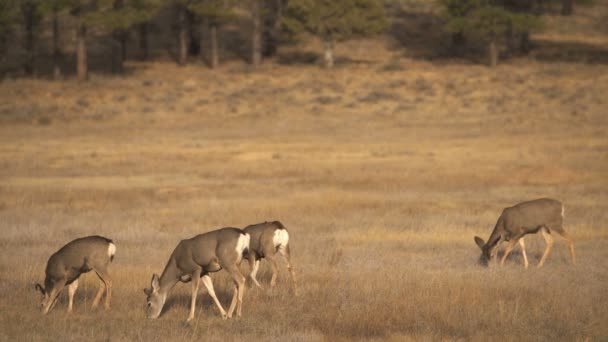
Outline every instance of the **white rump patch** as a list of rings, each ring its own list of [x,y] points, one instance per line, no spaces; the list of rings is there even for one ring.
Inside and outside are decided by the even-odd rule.
[[[274,233],[273,239],[274,247],[277,248],[284,248],[288,245],[289,239],[289,235],[286,229],[276,229]]]
[[[240,234],[235,249],[237,253],[237,262],[241,261],[244,250],[249,248],[250,240],[250,235],[248,234]]]
[[[108,248],[108,256],[111,260],[114,256],[116,251],[116,247],[114,243],[110,242]]]

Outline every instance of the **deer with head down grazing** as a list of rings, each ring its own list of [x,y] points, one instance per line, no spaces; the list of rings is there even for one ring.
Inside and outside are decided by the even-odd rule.
[[[287,264],[287,268],[290,273],[292,281],[294,295],[298,295],[296,276],[290,261],[290,256],[289,235],[285,226],[280,221],[274,221],[250,225],[242,229],[251,236],[249,249],[246,254],[251,270],[249,277],[257,287],[262,288],[257,280],[256,275],[260,264],[260,260],[264,258],[271,263],[272,273],[270,285],[272,289],[276,284],[278,268],[275,256],[279,252],[285,259]]]
[[[151,281],[151,287],[144,289],[147,299],[147,317],[153,319],[159,317],[170,289],[179,282],[192,282],[192,290],[190,311],[187,321],[191,321],[194,317],[196,299],[201,279],[215,303],[219,309],[223,318],[231,318],[236,307],[237,316],[241,316],[241,310],[244,291],[245,278],[241,273],[238,267],[249,244],[249,235],[240,229],[228,227],[208,232],[179,242],[170,257],[161,276],[154,274]],[[226,270],[232,278],[235,284],[234,296],[227,314],[215,294],[210,274],[222,270]]]
[[[498,245],[503,241],[508,242],[500,262],[502,266],[512,249],[519,241],[523,256],[525,269],[529,265],[525,249],[525,246],[523,237],[528,234],[534,234],[540,231],[546,243],[546,248],[537,267],[541,268],[544,264],[554,244],[553,233],[556,233],[564,239],[568,245],[573,265],[575,262],[575,254],[572,240],[563,228],[563,221],[565,209],[562,203],[554,199],[546,198],[539,199],[523,202],[511,207],[505,208],[499,218],[487,242],[476,235],[474,240],[482,252],[478,263],[484,266],[488,266],[489,261],[497,256]]]
[[[102,282],[93,302],[92,307],[98,306],[105,289],[106,298],[105,303],[106,310],[110,308],[112,281],[108,272],[108,267],[115,255],[116,247],[112,240],[99,236],[88,236],[71,241],[60,249],[49,258],[46,268],[44,286],[36,284],[35,288],[41,292],[43,296],[41,307],[42,312],[46,314],[53,308],[62,289],[68,285],[68,312],[72,311],[74,295],[78,286],[78,279],[80,275],[93,270]]]

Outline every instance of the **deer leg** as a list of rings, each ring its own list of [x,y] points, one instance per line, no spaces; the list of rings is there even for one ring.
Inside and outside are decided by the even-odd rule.
[[[561,237],[565,240],[568,245],[572,261],[572,264],[575,265],[576,263],[576,261],[574,249],[573,242],[571,238],[568,233],[567,233],[562,229],[560,230],[556,230]]]
[[[524,259],[524,265],[526,269],[528,268],[529,264],[526,252],[524,239],[523,237],[519,240],[519,244],[521,248],[523,257]]]
[[[102,281],[102,282],[100,285],[96,295],[94,299],[92,304],[92,308],[96,308],[98,305],[104,292],[106,287],[105,282]]]
[[[504,263],[506,259],[510,253],[512,249],[517,242],[517,239],[511,239],[508,243],[505,249],[504,254],[501,260],[501,266],[505,264]]]
[[[233,295],[230,306],[229,307],[228,314],[228,318],[232,318],[233,313],[237,304],[238,292],[238,287],[239,286],[235,285]]]
[[[227,319],[227,315],[226,312],[220,303],[215,293],[211,277],[208,275],[204,275],[202,278],[203,283],[208,291],[209,295],[211,296],[214,301],[214,302],[219,309],[221,313],[223,319]]]
[[[554,243],[554,239],[553,238],[550,234],[548,230],[549,229],[543,228],[541,231],[542,235],[546,242],[546,248],[544,253],[538,265],[537,264],[537,268],[541,268],[544,264],[552,248]]]
[[[50,305],[49,303],[48,308],[43,311],[45,315],[46,314],[52,310],[56,304],[59,296],[61,292],[65,286],[65,280],[61,280],[57,283],[56,283],[54,288],[49,295]]]
[[[287,268],[290,273],[293,285],[293,292],[295,296],[298,296],[298,291],[297,286],[296,275],[294,270],[290,261],[290,252],[289,243],[288,245],[279,249],[279,251],[285,258],[287,264]]]
[[[97,275],[105,286],[105,292],[106,296],[104,304],[104,307],[106,310],[110,309],[111,295],[112,285],[112,281],[107,270],[103,269],[97,269],[95,271]],[[99,302],[101,298],[100,293],[101,287],[94,301],[93,306],[95,307]]]
[[[192,275],[192,283],[191,303],[189,315],[187,321],[188,322],[190,322],[194,317],[195,312],[196,300],[198,292],[199,287],[201,270],[199,269],[195,271],[194,271]]]
[[[245,278],[243,276],[236,265],[229,268],[226,268],[232,277],[235,284],[235,290],[230,307],[228,313],[228,318],[231,318],[236,306],[237,317],[241,317],[242,307],[242,302],[244,291]]]
[[[272,273],[270,284],[270,288],[275,288],[278,271],[278,267],[276,259],[273,254],[270,254],[266,256],[266,259],[271,263]]]
[[[73,302],[74,295],[78,286],[78,279],[75,279],[68,287],[68,313],[70,313],[72,312]]]
[[[48,312],[52,310],[56,304],[58,300],[59,294],[60,296],[61,291],[57,291],[52,302],[47,311]]]
[[[254,283],[258,288],[262,288],[256,277],[257,275],[258,269],[259,271],[260,260],[255,260],[250,274],[250,277]]]
[[[262,288],[262,287],[256,278],[257,272],[259,268],[260,260],[256,260],[254,253],[249,253],[248,258],[249,265],[251,270],[249,276],[251,280],[258,288]]]

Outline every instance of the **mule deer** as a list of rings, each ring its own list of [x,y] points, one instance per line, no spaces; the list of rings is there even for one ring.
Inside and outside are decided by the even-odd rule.
[[[249,249],[246,254],[250,267],[251,271],[249,276],[255,285],[261,288],[261,286],[257,280],[256,275],[259,268],[260,260],[265,257],[271,263],[272,271],[272,275],[270,284],[271,288],[276,285],[276,281],[278,268],[275,256],[277,252],[284,256],[292,279],[294,295],[298,295],[295,271],[294,271],[290,261],[289,235],[284,225],[278,221],[266,222],[247,226],[243,230],[251,236]]]
[[[69,242],[50,257],[47,263],[46,270],[45,285],[36,284],[35,288],[41,292],[43,296],[41,307],[42,312],[46,314],[53,308],[62,289],[68,285],[68,312],[72,311],[74,295],[78,286],[78,279],[81,274],[94,270],[102,282],[93,302],[92,307],[97,307],[105,289],[106,296],[105,303],[105,308],[110,309],[112,281],[108,272],[108,266],[113,259],[116,251],[116,247],[112,240],[99,236],[87,236]]]
[[[229,227],[208,232],[179,242],[170,257],[161,276],[154,274],[151,281],[151,288],[144,289],[147,299],[147,316],[152,319],[158,318],[162,310],[169,290],[180,281],[186,283],[192,281],[192,288],[190,312],[187,321],[191,321],[194,317],[196,300],[200,278],[220,311],[223,319],[232,317],[236,304],[237,316],[241,316],[242,298],[243,300],[245,278],[241,273],[238,266],[243,258],[243,254],[249,246],[249,235],[238,228]],[[215,294],[211,278],[208,273],[219,271],[224,268],[231,276],[235,284],[235,290],[228,313],[223,308]]]
[[[563,228],[564,207],[562,203],[554,199],[546,198],[543,198],[520,203],[514,206],[505,208],[499,218],[487,242],[475,235],[475,241],[482,251],[479,261],[482,265],[487,266],[489,261],[496,256],[499,243],[503,241],[508,242],[500,262],[502,266],[515,244],[519,242],[523,255],[525,269],[529,265],[525,249],[525,245],[523,237],[528,234],[533,234],[540,231],[546,243],[546,248],[537,267],[541,268],[544,264],[548,255],[555,243],[551,233],[555,232],[561,236],[567,243],[571,254],[572,263],[575,264],[575,254],[572,240]]]

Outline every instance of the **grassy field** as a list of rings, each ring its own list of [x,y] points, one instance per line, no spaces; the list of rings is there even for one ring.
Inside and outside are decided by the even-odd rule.
[[[329,72],[310,65],[284,66],[270,63],[253,72],[235,61],[214,72],[195,65],[179,68],[169,63],[133,64],[128,78],[94,75],[87,84],[38,80],[4,80],[0,88],[0,340],[109,340],[113,341],[214,340],[490,340],[605,340],[608,336],[608,135],[608,64],[516,61],[494,69],[448,62],[429,62],[384,55],[370,60],[369,51],[380,50],[374,41],[359,43],[358,50],[368,62],[350,64]],[[163,315],[156,321],[145,320],[143,287],[148,287],[153,272],[160,272],[178,240],[213,229],[279,219],[290,229],[294,264],[299,276],[301,297],[290,296],[287,271],[281,269],[278,287],[271,293],[251,288],[245,295],[243,318],[224,321],[203,289],[193,325],[186,325],[190,286],[179,285],[171,292]],[[524,270],[518,248],[505,267],[484,269],[476,265],[479,253],[472,236],[488,237],[501,210],[520,201],[544,196],[558,198],[566,204],[565,229],[573,236],[579,264],[571,266],[566,247],[559,239],[544,268]],[[110,312],[89,308],[99,280],[88,273],[81,281],[72,316],[66,314],[67,294],[47,317],[38,312],[39,295],[32,284],[43,280],[46,259],[67,241],[89,234],[101,234],[116,241],[117,253],[112,269],[115,290]],[[227,306],[232,293],[229,280],[222,271],[213,276],[219,298]],[[539,260],[545,244],[538,235],[526,239],[533,266]],[[264,263],[258,276],[267,285],[271,273]]]

